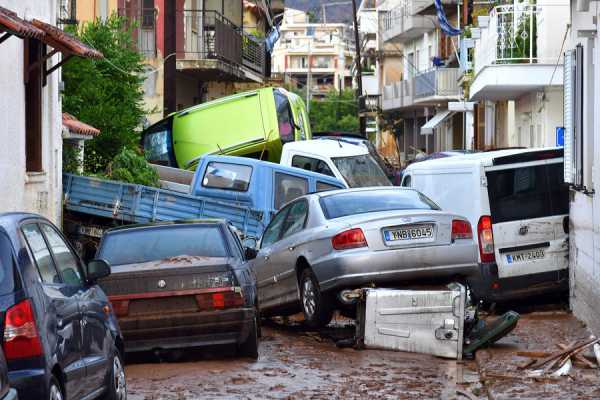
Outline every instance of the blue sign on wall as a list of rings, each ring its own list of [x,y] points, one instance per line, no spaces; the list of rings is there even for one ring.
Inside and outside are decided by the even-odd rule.
[[[556,146],[560,147],[564,147],[564,138],[565,128],[563,127],[556,127]]]

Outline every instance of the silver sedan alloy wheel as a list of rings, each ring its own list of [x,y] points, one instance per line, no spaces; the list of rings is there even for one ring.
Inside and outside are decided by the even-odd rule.
[[[312,318],[315,314],[317,297],[316,293],[316,289],[311,278],[306,278],[303,283],[302,298],[303,307],[307,317]]]
[[[54,384],[52,384],[50,388],[50,394],[49,399],[52,400],[63,400],[63,397],[59,387]]]
[[[116,399],[121,400],[126,400],[127,396],[126,383],[125,373],[120,358],[117,356],[115,356],[113,362],[113,373],[116,397]]]

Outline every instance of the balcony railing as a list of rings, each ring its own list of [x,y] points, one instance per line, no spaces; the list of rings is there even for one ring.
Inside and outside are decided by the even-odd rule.
[[[266,56],[265,44],[247,33],[216,11],[184,10],[176,12],[176,54],[177,60],[198,60],[213,59],[225,61],[238,66],[243,66],[264,76]],[[132,34],[139,52],[149,58],[156,57],[156,28],[157,14],[155,10],[143,10],[119,9],[119,14],[128,18],[131,22]]]
[[[417,11],[418,6],[415,1],[404,0],[401,4],[388,11],[381,14],[382,37],[384,41],[389,41],[395,39],[402,41],[415,38],[430,30],[435,29],[434,19],[430,16],[418,15]]]
[[[420,99],[434,96],[445,97],[458,96],[460,93],[460,88],[458,84],[458,80],[460,76],[459,68],[439,68],[416,75],[414,79],[414,95],[415,99]]]
[[[495,64],[533,64],[539,62],[538,53],[537,29],[543,8],[535,5],[505,5],[494,7],[489,16],[489,25],[481,30],[481,39],[476,42],[474,58],[476,75],[484,66]]]
[[[384,86],[382,106],[382,110],[388,110],[411,106],[414,104],[413,98],[414,90],[414,80],[406,80],[398,81],[388,85]]]

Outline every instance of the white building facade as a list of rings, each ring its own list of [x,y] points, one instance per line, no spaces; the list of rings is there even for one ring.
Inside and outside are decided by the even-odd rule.
[[[600,331],[600,114],[600,29],[599,25],[600,13],[600,1],[572,0],[570,5],[571,25],[566,48],[564,69],[565,149],[565,180],[571,184],[570,224],[570,304],[575,315],[587,323],[597,335]]]
[[[59,13],[56,0],[0,0],[0,91],[0,113],[3,119],[0,140],[3,144],[0,148],[0,212],[23,211],[39,213],[56,223],[60,223],[62,204],[62,110],[59,90],[61,77],[59,64],[65,55],[99,58],[101,54],[59,31],[55,27]]]
[[[478,102],[482,110],[480,114],[485,124],[485,130],[478,144],[479,149],[510,147],[546,147],[559,145],[562,140],[563,117],[562,113],[563,79],[561,50],[565,43],[569,19],[569,6],[566,0],[539,0],[534,3],[517,1],[503,5],[491,6],[487,15],[479,16],[475,21],[466,45],[461,46],[466,52],[468,47],[472,47],[472,60],[468,71],[471,75],[469,93],[471,101]]]
[[[354,50],[352,37],[347,25],[339,23],[310,23],[308,15],[304,12],[286,7],[280,31],[280,38],[274,48],[272,55],[272,73],[285,74],[285,79],[300,88],[306,89],[306,84],[309,80],[309,96],[318,98],[324,96],[332,89],[338,90],[352,87],[352,66]]]

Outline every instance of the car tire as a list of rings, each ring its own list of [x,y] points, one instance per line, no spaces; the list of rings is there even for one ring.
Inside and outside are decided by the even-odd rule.
[[[64,400],[64,394],[62,389],[56,377],[52,376],[50,380],[50,383],[48,391],[48,396],[49,400]]]
[[[123,359],[119,351],[115,348],[111,365],[111,369],[109,373],[109,378],[107,390],[103,398],[105,400],[127,400],[127,390]]]
[[[333,306],[330,297],[326,294],[321,292],[316,278],[310,269],[307,268],[302,271],[299,282],[300,286],[301,307],[304,315],[305,323],[311,328],[316,329],[324,327],[331,321],[333,314]]]
[[[242,356],[251,358],[255,360],[258,359],[258,320],[256,314],[251,323],[249,328],[249,332],[246,340],[238,345],[238,354]]]

